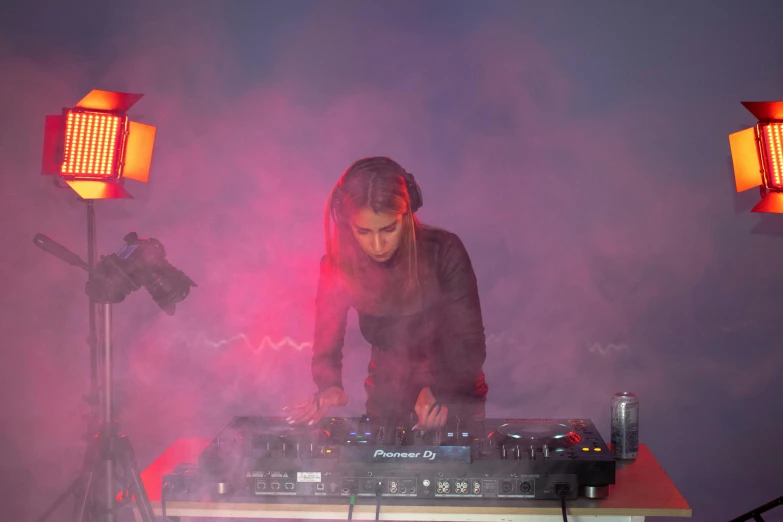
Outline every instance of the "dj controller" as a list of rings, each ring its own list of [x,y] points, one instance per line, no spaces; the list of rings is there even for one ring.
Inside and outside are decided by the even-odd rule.
[[[587,419],[486,419],[463,422],[454,419],[441,429],[423,430],[362,416],[323,419],[314,426],[291,426],[281,417],[235,417],[211,442],[199,457],[197,467],[182,467],[164,477],[164,491],[169,499],[247,502],[325,502],[351,497],[372,497],[416,503],[431,503],[443,499],[467,499],[501,502],[516,499],[604,498],[615,480],[615,460],[592,422]]]

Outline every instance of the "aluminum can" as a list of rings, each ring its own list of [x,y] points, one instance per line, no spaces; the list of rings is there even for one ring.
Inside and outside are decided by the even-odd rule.
[[[639,437],[639,403],[635,392],[618,392],[613,395],[611,406],[611,444],[613,456],[617,459],[636,459],[638,455]]]

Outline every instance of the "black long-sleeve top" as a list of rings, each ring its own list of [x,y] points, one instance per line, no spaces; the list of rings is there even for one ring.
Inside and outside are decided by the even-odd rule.
[[[482,368],[486,357],[485,336],[476,278],[469,256],[462,242],[456,234],[437,228],[420,226],[417,231],[417,242],[420,290],[404,298],[399,291],[405,274],[404,265],[396,256],[384,263],[377,263],[369,258],[361,264],[360,275],[376,291],[371,295],[358,295],[343,284],[326,257],[322,258],[316,301],[316,316],[312,363],[313,378],[320,391],[332,386],[342,387],[342,350],[349,306],[357,310],[361,332],[372,348],[365,388],[367,392],[366,410],[368,414],[386,417],[410,416],[421,388],[429,387],[438,402],[449,406],[450,415],[482,416],[488,388]]]

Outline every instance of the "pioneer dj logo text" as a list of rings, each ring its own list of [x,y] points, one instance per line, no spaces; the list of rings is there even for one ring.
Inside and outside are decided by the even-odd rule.
[[[436,457],[436,453],[433,451],[427,450],[422,453],[420,452],[413,453],[405,452],[386,452],[380,449],[374,452],[373,457],[375,458],[379,457],[388,458],[420,458],[426,460],[434,460]]]

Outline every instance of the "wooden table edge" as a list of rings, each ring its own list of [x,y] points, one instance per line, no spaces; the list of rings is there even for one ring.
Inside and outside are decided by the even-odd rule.
[[[274,512],[283,514],[312,513],[335,514],[338,518],[347,517],[348,505],[332,504],[278,504],[244,503],[185,502],[167,501],[166,506],[167,515],[176,516],[198,516],[197,513],[206,514],[217,514],[221,512]],[[507,515],[558,515],[562,513],[560,506],[508,507],[444,506],[406,506],[381,504],[381,513],[406,514],[492,515],[500,516]],[[692,517],[692,509],[662,508],[619,508],[571,507],[566,504],[567,514],[577,516],[624,516],[677,517],[688,518]],[[375,504],[356,504],[353,513],[375,513]],[[159,514],[162,510],[160,502],[151,502],[154,511]]]

